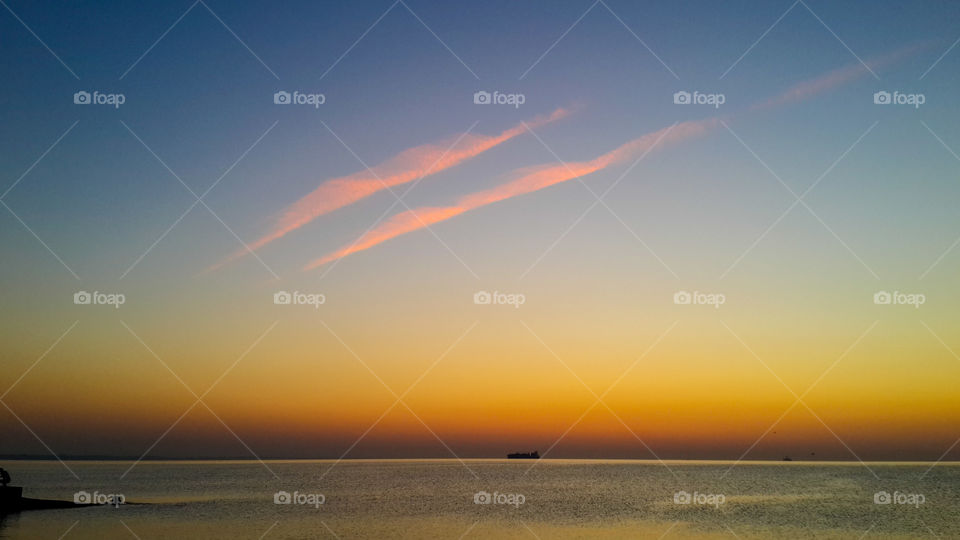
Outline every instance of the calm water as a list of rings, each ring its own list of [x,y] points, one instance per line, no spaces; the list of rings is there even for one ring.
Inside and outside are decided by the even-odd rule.
[[[622,461],[566,461],[466,460],[466,466],[455,460],[380,461],[267,461],[277,478],[258,461],[195,462],[142,462],[121,479],[131,462],[68,462],[79,482],[58,462],[2,462],[28,497],[73,500],[75,492],[122,493],[128,505],[26,512],[6,517],[0,524],[0,538],[97,538],[393,538],[736,538],[960,538],[960,464],[941,464],[928,471],[929,464],[868,464],[879,480],[862,464],[742,463],[730,470],[730,462],[674,462]],[[277,491],[298,492],[293,504],[274,504]],[[889,493],[892,504],[875,504],[878,491]]]

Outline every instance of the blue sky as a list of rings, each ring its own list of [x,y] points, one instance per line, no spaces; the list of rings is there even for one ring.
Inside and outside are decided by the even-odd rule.
[[[960,290],[955,281],[960,251],[946,251],[960,233],[957,210],[960,133],[957,104],[959,7],[950,3],[714,2],[637,3],[614,0],[599,2],[224,2],[195,3],[76,2],[58,6],[12,1],[0,13],[2,55],[0,186],[7,209],[0,209],[2,301],[10,306],[0,338],[23,369],[79,314],[64,301],[78,289],[125,292],[131,300],[124,312],[81,313],[94,329],[71,344],[86,357],[109,363],[120,318],[155,335],[153,341],[200,343],[209,354],[234,355],[234,332],[253,337],[274,318],[262,303],[277,288],[324,291],[331,300],[322,315],[355,339],[381,338],[385,350],[411,336],[453,335],[472,318],[458,302],[480,288],[522,290],[542,303],[530,309],[559,334],[578,317],[624,321],[627,312],[651,323],[660,315],[657,303],[681,287],[723,289],[742,301],[731,309],[764,335],[801,340],[826,320],[843,325],[851,340],[873,312],[858,301],[880,288],[928,291],[933,299],[927,317],[937,329],[947,325]],[[448,141],[465,132],[491,136],[562,107],[572,114],[525,134],[419,182],[403,201],[411,208],[446,206],[464,195],[500,185],[524,167],[589,161],[629,141],[680,122],[722,117],[727,126],[652,153],[633,170],[622,164],[567,182],[477,209],[345,258],[328,270],[302,271],[304,264],[352,242],[396,201],[385,190],[320,218],[259,250],[213,273],[200,273],[269,230],[278,214],[327,180],[356,173],[418,145]],[[749,107],[811,80],[913,47],[901,59],[781,106],[749,113]],[[319,108],[274,105],[278,90],[322,93],[327,101]],[[924,94],[922,107],[877,106],[872,95],[881,90]],[[725,94],[721,108],[674,105],[677,90]],[[74,105],[73,94],[81,90],[124,94],[121,107]],[[472,96],[479,90],[524,94],[521,107],[475,105]],[[280,346],[277,356],[305,356],[310,333],[291,336],[293,353]],[[781,181],[799,195],[829,170],[802,205],[783,216],[794,200]],[[311,315],[282,313],[294,327],[308,328]],[[616,183],[605,203],[584,216],[594,197]],[[200,195],[223,177],[203,200],[181,219],[195,199],[185,185]],[[184,326],[211,330],[207,340]],[[410,314],[414,301],[428,307]]]

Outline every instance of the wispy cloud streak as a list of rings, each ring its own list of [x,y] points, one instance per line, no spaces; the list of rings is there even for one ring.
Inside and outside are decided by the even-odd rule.
[[[702,134],[721,124],[717,117],[703,120],[685,122],[644,135],[590,161],[555,165],[548,165],[515,171],[514,179],[493,188],[461,197],[454,205],[442,207],[424,207],[399,213],[386,222],[363,235],[353,243],[308,263],[304,268],[308,270],[373,247],[398,236],[421,229],[486,205],[542,189],[549,186],[584,176],[629,159],[651,149],[662,136],[664,145],[680,142]],[[917,52],[929,44],[919,44],[902,48],[886,55],[834,70],[818,77],[801,82],[780,94],[750,107],[750,111],[765,110],[805,100],[850,82],[874,70],[885,67]]]
[[[326,181],[313,191],[287,207],[276,220],[271,230],[250,244],[251,250],[256,250],[300,228],[323,215],[356,202],[380,191],[410,182],[443,171],[525,133],[526,129],[522,123],[494,136],[472,135],[461,136],[454,148],[449,148],[456,138],[441,142],[422,145],[405,150],[383,163],[364,171]],[[541,126],[563,118],[569,114],[569,110],[561,108],[550,114],[533,119],[528,125]],[[208,269],[213,270],[247,254],[248,250],[242,249]]]
[[[871,73],[871,70],[877,71],[917,52],[929,44],[918,44],[909,46],[879,57],[869,59],[864,63],[857,63],[831,71],[821,76],[801,82],[775,97],[768,99],[754,105],[750,110],[758,110],[767,109],[800,101],[831,90]]]
[[[626,161],[658,145],[662,147],[698,136],[719,125],[719,119],[709,119],[681,123],[646,134],[592,160],[563,164],[538,166],[514,172],[514,179],[492,188],[463,196],[454,205],[443,207],[425,207],[399,213],[386,222],[365,234],[353,243],[307,264],[305,269],[312,269],[354,253],[368,249],[398,236],[421,229],[480,207],[536,191],[560,183],[575,179]]]

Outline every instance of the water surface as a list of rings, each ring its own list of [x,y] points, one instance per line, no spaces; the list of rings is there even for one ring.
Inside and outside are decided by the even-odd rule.
[[[27,512],[8,516],[0,523],[1,538],[127,538],[385,538],[735,538],[960,538],[960,464],[888,463],[853,464],[849,463],[693,462],[546,460],[343,460],[310,461],[144,461],[131,468],[132,462],[67,462],[79,481],[57,461],[2,462],[28,497],[72,500],[77,492],[124,495],[127,505]],[[291,504],[275,504],[277,492],[290,493]],[[877,504],[883,493],[890,494],[891,504]]]

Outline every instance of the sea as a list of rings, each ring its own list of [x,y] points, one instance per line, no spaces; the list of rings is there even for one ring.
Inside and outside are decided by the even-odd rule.
[[[447,460],[147,461],[2,461],[0,465],[12,474],[12,485],[24,486],[24,497],[102,503],[91,507],[26,511],[0,517],[0,538],[27,539],[182,538],[276,539],[335,538],[650,538],[655,539],[838,538],[960,538],[960,463],[737,462],[711,461],[451,459]]]

